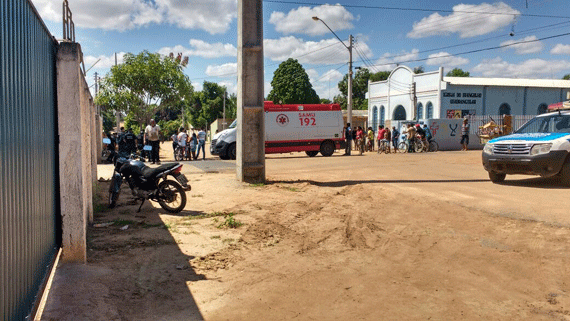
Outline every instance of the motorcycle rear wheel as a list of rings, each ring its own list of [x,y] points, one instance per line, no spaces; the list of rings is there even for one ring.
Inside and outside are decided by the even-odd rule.
[[[173,213],[177,213],[183,210],[187,202],[186,194],[182,186],[178,182],[171,180],[165,180],[159,184],[158,189],[158,202],[161,207],[167,211]]]

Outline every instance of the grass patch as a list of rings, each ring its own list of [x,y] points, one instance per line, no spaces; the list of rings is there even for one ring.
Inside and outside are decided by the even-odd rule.
[[[228,213],[224,215],[224,220],[219,224],[215,226],[218,228],[237,228],[243,225],[243,223],[239,221],[234,218],[234,213]],[[219,222],[217,218],[214,221],[215,225]]]
[[[182,219],[184,220],[203,219],[208,218],[224,216],[227,214],[224,212],[212,212],[214,213],[200,214],[201,215],[187,216]]]
[[[251,184],[248,186],[253,187],[262,187],[266,186],[265,183],[254,183],[256,184]]]
[[[92,202],[94,214],[96,214],[104,212],[108,210],[108,208],[101,196],[99,195],[101,191],[101,187],[99,183],[95,182],[93,185],[92,192]]]
[[[213,239],[219,239],[222,237],[219,235],[214,235],[209,238]]]
[[[222,242],[225,243],[232,243],[236,240],[232,238],[225,238],[227,239],[223,239]]]
[[[191,197],[203,197],[203,195],[201,194],[194,194],[196,195],[191,195]]]

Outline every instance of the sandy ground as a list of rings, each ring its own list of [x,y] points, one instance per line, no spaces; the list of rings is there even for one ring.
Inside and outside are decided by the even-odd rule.
[[[157,205],[146,203],[138,214],[127,189],[122,191],[118,207],[112,210],[103,209],[95,215],[95,224],[114,222],[110,227],[89,227],[88,265],[62,265],[58,269],[42,319],[49,320],[444,320],[570,320],[570,219],[568,191],[553,180],[522,176],[508,177],[504,184],[496,185],[489,181],[480,161],[480,151],[385,155],[368,153],[363,156],[308,157],[303,154],[270,155],[266,160],[268,184],[254,186],[236,182],[233,161],[210,160],[185,163],[184,170],[192,185],[185,211],[176,215],[168,214]],[[99,176],[110,177],[110,165],[100,165]],[[243,225],[232,229],[222,225],[233,219]],[[108,182],[100,182],[100,195],[104,200]]]

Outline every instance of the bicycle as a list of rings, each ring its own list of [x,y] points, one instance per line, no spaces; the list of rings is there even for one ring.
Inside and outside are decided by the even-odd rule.
[[[439,148],[439,146],[435,139],[431,138],[429,140],[428,152],[437,152]]]
[[[390,153],[390,148],[389,141],[384,139],[379,141],[378,153],[380,154],[384,152],[387,154]]]
[[[186,151],[186,147],[181,146],[177,146],[174,152],[174,157],[175,161],[181,161],[185,158],[187,153]]]
[[[366,144],[365,150],[368,151],[374,151],[374,145],[373,140],[368,140]]]

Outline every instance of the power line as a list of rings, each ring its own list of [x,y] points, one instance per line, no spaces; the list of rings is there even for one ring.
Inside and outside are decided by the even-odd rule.
[[[321,3],[304,2],[296,1],[268,0],[262,0],[265,2],[270,3],[293,4],[298,5],[321,6],[339,6],[351,8],[372,9],[390,10],[407,11],[430,12],[460,13],[483,14],[498,15],[521,16],[529,17],[550,18],[570,19],[570,16],[549,15],[529,14],[518,13],[508,12],[484,12],[461,10],[438,9],[416,8],[393,7],[383,6],[352,5],[339,3],[335,4]]]
[[[486,51],[500,49],[521,44],[534,42],[566,36],[570,35],[570,33],[565,33],[563,34],[555,35],[531,40],[515,42],[513,43],[496,46],[479,49],[462,52],[460,53],[444,55],[435,58],[444,58],[457,56]],[[417,59],[399,62],[397,63],[404,63],[424,61],[430,59],[429,57],[427,58]],[[396,64],[394,61],[390,63],[378,64],[373,66],[384,66]]]
[[[417,54],[431,52],[446,49],[458,47],[473,44],[484,42],[489,40],[501,38],[506,38],[510,36],[506,35],[500,35],[498,36],[488,37],[483,39],[447,46],[419,51],[418,50]],[[570,21],[558,23],[537,27],[528,29],[518,32],[517,34],[522,35],[530,33],[537,30],[546,29],[541,31],[544,31],[558,29],[561,27],[555,28],[550,27],[558,26],[566,24],[570,24]],[[403,54],[395,55],[391,55],[380,57],[387,59],[392,58],[396,58],[406,56],[413,53],[412,52]],[[394,61],[394,64],[399,63]]]

